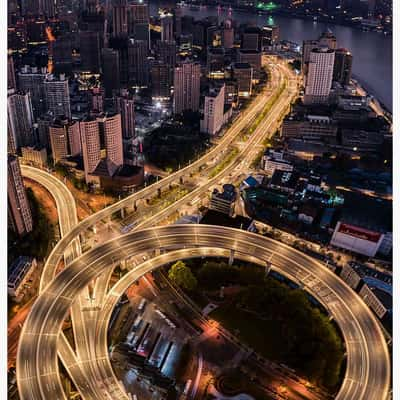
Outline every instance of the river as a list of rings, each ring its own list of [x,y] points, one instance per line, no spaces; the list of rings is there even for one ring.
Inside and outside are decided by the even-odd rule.
[[[247,21],[256,20],[257,25],[262,26],[272,23],[277,24],[280,28],[280,38],[301,44],[304,39],[317,39],[320,34],[328,28],[334,33],[337,38],[338,47],[345,47],[353,53],[353,76],[392,113],[392,36],[387,36],[381,33],[373,32],[365,32],[351,27],[315,22],[308,20],[278,16],[272,18],[265,15],[260,16],[254,13],[239,11],[232,11],[232,19],[242,24]],[[197,19],[201,19],[207,16],[216,15],[216,9],[211,7],[204,7],[200,10],[190,10],[187,5],[183,10],[183,15],[191,15]],[[156,2],[150,2],[150,9],[152,16],[156,13],[160,3]],[[228,16],[227,10],[221,10],[220,15],[221,21]]]

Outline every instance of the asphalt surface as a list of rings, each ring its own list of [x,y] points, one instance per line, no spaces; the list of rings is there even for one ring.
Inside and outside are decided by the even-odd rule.
[[[253,256],[264,262],[272,261],[274,267],[292,279],[301,283],[326,306],[340,327],[345,339],[347,350],[347,366],[346,375],[337,399],[356,400],[362,399],[381,400],[386,398],[389,389],[390,375],[390,360],[385,340],[375,317],[359,296],[338,277],[320,263],[296,250],[265,237],[230,228],[202,225],[174,225],[144,230],[121,236],[97,247],[81,256],[60,273],[39,297],[24,325],[18,356],[17,381],[21,399],[35,399],[66,398],[62,388],[58,383],[57,346],[57,338],[60,333],[62,323],[74,299],[97,275],[108,269],[113,261],[124,259],[132,255],[153,251],[157,248],[169,249],[196,247],[189,256],[194,257],[205,254],[201,247],[207,247],[207,255],[220,254],[221,249],[232,250],[238,253]],[[158,266],[150,261],[135,268],[136,279]],[[101,387],[109,380],[102,376],[99,381],[90,383]],[[160,255],[162,264],[168,261],[168,253]],[[112,395],[115,389],[108,388],[108,393]],[[98,360],[107,364],[106,360]]]

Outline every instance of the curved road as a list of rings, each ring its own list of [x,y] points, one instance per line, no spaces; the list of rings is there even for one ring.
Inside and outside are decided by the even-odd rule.
[[[347,348],[347,366],[346,375],[337,399],[344,400],[382,400],[386,398],[389,389],[390,377],[390,360],[385,340],[375,317],[359,296],[332,272],[320,263],[296,250],[265,237],[230,228],[202,225],[175,225],[144,230],[121,236],[95,248],[81,256],[59,274],[44,291],[37,300],[23,328],[23,333],[18,354],[17,380],[21,399],[63,399],[65,395],[61,388],[56,384],[58,372],[57,365],[57,338],[61,330],[62,323],[77,295],[98,275],[109,268],[112,263],[143,252],[188,247],[196,247],[201,252],[201,247],[230,250],[243,254],[254,256],[264,263],[271,261],[274,267],[300,282],[314,295],[324,303],[340,327],[344,336]],[[156,262],[139,265],[135,270],[135,280],[157,266]],[[209,250],[208,255],[212,256],[214,252]]]

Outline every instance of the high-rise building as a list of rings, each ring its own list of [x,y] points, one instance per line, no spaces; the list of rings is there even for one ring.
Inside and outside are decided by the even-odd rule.
[[[256,27],[247,27],[242,34],[241,49],[248,50],[253,50],[257,51],[261,50],[261,32],[260,28]]]
[[[269,25],[263,27],[261,32],[262,38],[262,48],[267,47],[275,45],[279,41],[279,37],[280,33],[279,26],[275,25]]]
[[[224,23],[223,27],[222,36],[222,44],[225,49],[229,49],[233,48],[234,42],[234,31],[231,19],[227,19]]]
[[[335,60],[334,65],[333,80],[342,84],[343,85],[349,85],[350,83],[352,71],[352,56],[351,52],[346,49],[341,49],[335,50]]]
[[[151,65],[150,75],[151,79],[152,97],[155,101],[162,100],[167,100],[170,95],[170,83],[169,85],[170,77],[170,70],[168,66],[161,61],[154,60]]]
[[[165,13],[160,16],[161,25],[161,41],[166,42],[170,42],[174,40],[173,27],[173,15],[169,13]]]
[[[100,128],[100,132],[102,136],[104,141],[104,145],[106,153],[106,159],[112,162],[116,167],[116,169],[123,165],[123,148],[122,133],[121,114],[114,114],[112,115],[106,115],[97,118]]]
[[[11,55],[8,56],[7,71],[7,88],[17,90],[15,73],[14,65],[13,56]]]
[[[65,119],[56,119],[49,128],[49,132],[52,154],[54,162],[55,163],[65,159],[70,156],[76,156],[81,154],[81,145],[79,123],[78,121],[69,121]]]
[[[319,45],[322,47],[327,47],[332,50],[335,50],[337,45],[337,41],[336,38],[332,32],[329,29],[324,32],[321,35],[319,39]]]
[[[113,37],[117,37],[119,38],[128,36],[128,11],[127,0],[113,0],[112,17],[113,15]]]
[[[46,101],[47,107],[54,117],[63,116],[67,118],[67,119],[71,119],[71,110],[70,106],[69,85],[68,80],[64,74],[60,74],[58,79],[53,75],[48,75],[44,83],[45,92],[46,96]]]
[[[190,61],[186,61],[176,65],[174,72],[174,91],[173,110],[175,114],[181,113],[185,110],[199,111],[200,89],[200,63]]]
[[[115,114],[111,115],[104,115],[96,117],[88,117],[80,122],[80,130],[86,183],[92,181],[91,175],[96,175],[96,169],[104,160],[107,170],[107,174],[112,176],[123,164],[123,148],[122,133],[121,118],[120,114]]]
[[[173,79],[174,69],[176,62],[176,45],[175,41],[168,42],[166,41],[157,41],[157,50],[156,54],[157,60],[166,65],[168,71],[167,80],[167,85],[171,86],[173,83]]]
[[[102,69],[103,83],[106,97],[112,97],[114,90],[119,90],[120,86],[120,64],[119,55],[118,51],[110,48],[102,48]]]
[[[14,153],[22,146],[31,146],[34,144],[35,140],[33,133],[33,125],[34,121],[33,116],[30,93],[20,92],[16,92],[11,89],[8,94],[7,101],[8,131],[8,151]]]
[[[130,39],[128,43],[128,62],[129,68],[128,73],[129,77],[129,81],[131,85],[136,86],[143,87],[148,85],[149,79],[148,54],[148,43],[143,40],[138,40]]]
[[[312,49],[310,53],[310,57],[308,65],[308,70],[306,80],[304,100],[304,104],[322,104],[327,102],[329,97],[332,82],[335,56],[335,51],[326,47]]]
[[[95,87],[90,90],[89,91],[89,101],[90,113],[95,115],[103,113],[104,109],[104,91],[102,87]]]
[[[88,72],[97,73],[100,71],[101,59],[101,54],[100,50],[101,48],[100,33],[95,31],[80,31],[79,33],[80,49],[81,69]]]
[[[117,113],[121,115],[122,135],[123,139],[130,139],[135,137],[135,109],[133,96],[129,95],[127,90],[123,89],[119,95],[115,96],[115,109]]]
[[[37,130],[37,135],[38,143],[40,147],[45,147],[50,150],[51,148],[50,140],[49,135],[49,128],[54,119],[54,117],[48,113],[47,113],[38,118],[36,124],[37,127],[36,132]]]
[[[148,48],[150,43],[149,17],[149,13],[148,4],[139,1],[128,5],[128,31],[129,37],[133,37],[134,39],[139,40],[146,41]]]
[[[250,97],[252,92],[253,69],[249,63],[235,63],[233,66],[233,76],[236,81],[237,85],[238,95],[240,97]]]
[[[261,68],[262,63],[261,52],[252,50],[244,50],[240,49],[238,53],[238,62],[241,63],[249,63],[253,69],[253,79],[258,79],[260,78]]]
[[[89,175],[94,171],[98,164],[101,159],[101,146],[99,125],[97,119],[93,117],[88,117],[79,123],[80,129],[82,148],[82,152],[84,165],[85,177],[86,182],[90,181]]]
[[[209,133],[210,135],[214,135],[219,132],[224,122],[224,113],[225,85],[217,86],[210,89],[208,94],[205,96],[204,105],[203,118],[200,124],[200,130],[203,132]]]
[[[29,92],[31,96],[33,114],[36,119],[46,111],[46,98],[44,86],[44,82],[46,78],[46,68],[39,69],[35,67],[24,66],[18,74],[18,85],[19,89],[25,92]]]
[[[176,6],[174,10],[174,28],[175,38],[178,40],[182,34],[182,9],[180,6]]]
[[[225,51],[223,47],[213,47],[209,46],[207,50],[207,70],[208,74],[212,74],[218,72],[224,73],[225,61]]]
[[[72,74],[72,40],[71,35],[63,34],[65,35],[60,36],[54,41],[52,42],[54,70],[56,74],[64,73],[67,74]]]
[[[22,236],[32,231],[33,227],[33,219],[29,203],[23,182],[19,164],[18,157],[13,155],[8,155],[8,224],[18,235]]]

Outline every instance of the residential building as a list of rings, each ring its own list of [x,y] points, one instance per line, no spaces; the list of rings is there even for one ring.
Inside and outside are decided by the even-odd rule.
[[[200,64],[196,62],[186,61],[176,66],[174,70],[174,91],[173,108],[174,114],[179,114],[186,110],[197,111],[199,110],[200,91]]]
[[[80,31],[79,34],[80,51],[81,69],[83,72],[99,73],[101,64],[101,39],[99,31]]]
[[[13,57],[12,55],[8,55],[7,70],[7,90],[12,89],[16,90],[17,89],[15,72],[14,65]]]
[[[49,132],[52,154],[53,159],[55,164],[71,156],[76,156],[82,153],[80,133],[79,122],[77,121],[69,121],[66,119],[57,119],[49,126]]]
[[[21,173],[18,157],[10,154],[8,156],[8,172],[7,170],[8,183],[7,187],[8,193],[8,224],[20,237],[32,231],[33,227],[33,220],[31,211]]]
[[[148,42],[143,40],[130,39],[128,45],[128,71],[129,81],[131,85],[141,87],[147,87],[149,82],[149,74],[148,51]]]
[[[232,20],[228,19],[224,21],[222,33],[222,44],[225,49],[229,49],[233,48],[234,44],[234,30],[232,22]]]
[[[43,168],[47,166],[47,152],[46,148],[42,147],[43,148],[37,147],[22,147],[21,149],[22,155],[22,159],[26,162],[40,168]]]
[[[335,55],[335,51],[325,47],[323,48],[316,48],[311,51],[308,66],[305,88],[304,103],[308,105],[313,104],[323,104],[328,102],[330,92],[332,83]]]
[[[7,117],[8,139],[8,151],[15,154],[19,147],[24,146],[30,146],[34,144],[35,140],[33,133],[33,113],[31,103],[31,97],[30,93],[20,92],[16,92],[12,89],[8,90],[7,105]]]
[[[222,126],[224,122],[224,111],[225,89],[225,85],[213,86],[215,87],[210,88],[209,93],[205,97],[204,103],[203,118],[200,123],[200,130],[209,134],[214,135],[218,133]]]
[[[64,116],[68,119],[71,119],[70,97],[69,92],[69,83],[67,79],[64,74],[60,74],[58,79],[53,75],[48,75],[44,83],[47,107],[54,117]]]
[[[19,256],[10,266],[8,270],[8,295],[13,298],[14,301],[20,302],[24,296],[25,292],[26,286],[37,268],[37,262],[35,258],[26,256]]]
[[[115,96],[114,100],[116,113],[121,115],[122,133],[123,139],[131,139],[136,137],[135,132],[135,111],[134,98],[129,94],[127,90],[123,89],[119,95]]]
[[[36,119],[42,115],[46,110],[46,97],[44,85],[44,82],[46,78],[47,72],[46,68],[40,69],[36,67],[23,66],[18,75],[18,86],[20,90],[30,94],[31,98],[33,115]]]

